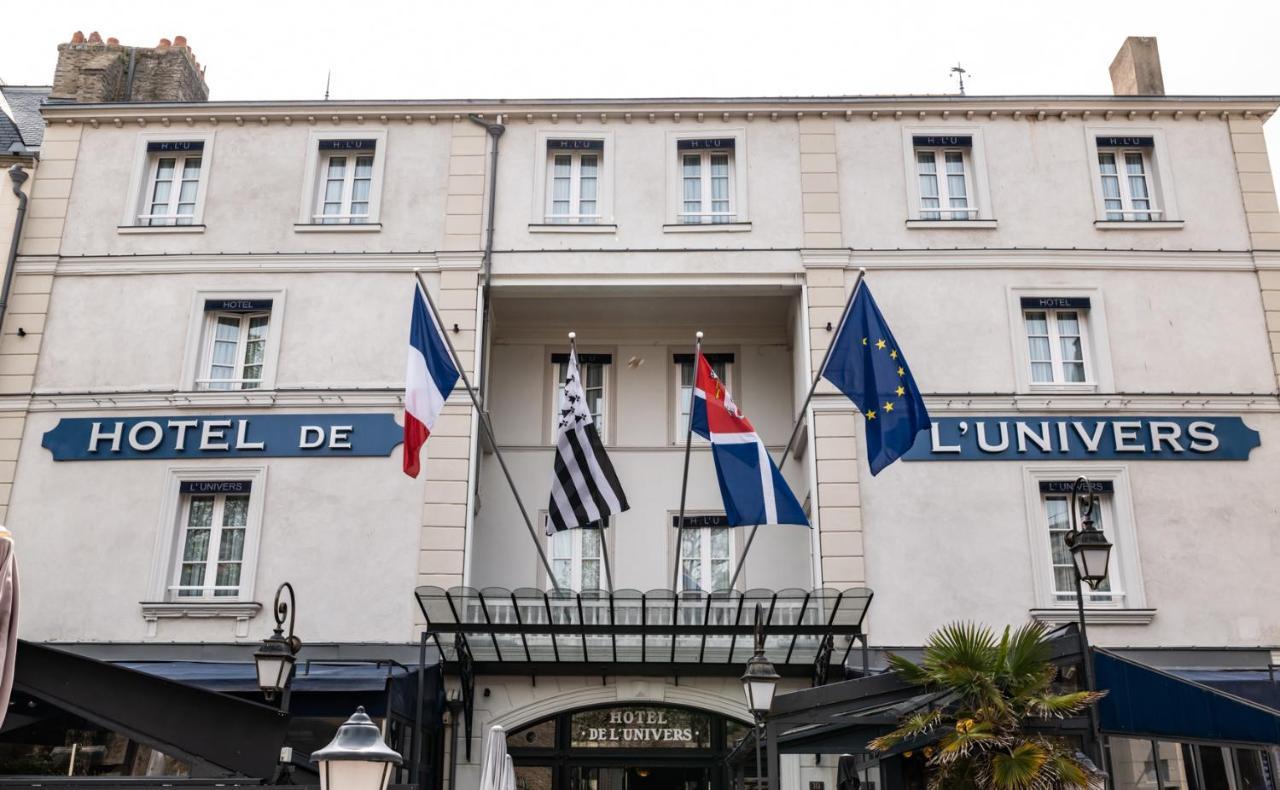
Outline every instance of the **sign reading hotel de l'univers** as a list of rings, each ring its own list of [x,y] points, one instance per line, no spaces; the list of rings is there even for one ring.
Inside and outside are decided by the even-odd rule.
[[[43,436],[42,444],[57,461],[166,459],[226,457],[324,457],[387,456],[403,440],[403,430],[392,414],[387,413],[327,414],[278,414],[104,418],[64,418]]]
[[[1252,449],[1260,445],[1260,435],[1237,417],[1208,416],[1184,417],[1126,416],[1114,417],[1028,416],[975,416],[935,418],[929,432],[922,432],[902,460],[912,461],[1069,460],[1211,460],[1216,461],[1247,460]]]

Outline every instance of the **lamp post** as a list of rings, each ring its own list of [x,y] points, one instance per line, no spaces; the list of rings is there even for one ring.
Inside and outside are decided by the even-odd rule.
[[[283,582],[276,591],[273,607],[273,614],[276,626],[271,636],[266,638],[254,657],[259,685],[267,701],[274,700],[276,693],[282,693],[281,710],[288,711],[290,686],[296,656],[303,642],[293,634],[296,605],[293,588],[289,582]],[[287,616],[289,623],[288,635],[284,636],[283,627]],[[287,590],[288,602],[283,602],[280,595]]]
[[[761,605],[757,603],[755,613],[755,650],[741,679],[748,708],[752,713],[755,725],[756,780],[757,789],[763,776],[761,750],[761,742],[764,718],[770,710],[777,683],[780,677],[764,653],[764,635]]]
[[[1112,545],[1095,525],[1093,517],[1097,504],[1092,485],[1086,477],[1081,476],[1074,482],[1070,507],[1072,531],[1066,536],[1066,543],[1072,555],[1077,606],[1079,647],[1087,692],[1096,690],[1088,642],[1082,582],[1095,591],[1106,579]],[[1091,756],[1100,771],[1104,769],[1101,737],[1096,704],[1089,705],[1090,738],[1093,747]],[[1083,527],[1077,522],[1079,513],[1082,517]]]
[[[328,745],[312,754],[311,759],[317,763],[320,776],[321,790],[386,790],[393,767],[401,765],[403,760],[401,755],[386,745],[379,729],[365,712],[364,707],[358,707],[356,711],[337,731],[333,739]]]

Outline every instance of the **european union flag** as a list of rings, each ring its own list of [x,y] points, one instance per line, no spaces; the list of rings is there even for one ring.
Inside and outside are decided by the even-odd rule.
[[[864,415],[868,457],[871,473],[875,475],[899,458],[912,446],[918,433],[930,427],[930,418],[902,350],[896,341],[866,285],[862,283],[854,299],[853,304],[837,336],[822,375],[855,403]]]

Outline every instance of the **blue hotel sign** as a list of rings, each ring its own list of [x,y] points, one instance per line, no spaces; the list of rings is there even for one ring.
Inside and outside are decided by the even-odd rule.
[[[43,435],[42,446],[51,452],[55,461],[163,459],[237,457],[322,457],[387,456],[403,439],[403,430],[390,413],[328,414],[276,414],[107,418],[65,418]]]
[[[976,416],[936,418],[929,432],[922,432],[902,459],[907,461],[1074,460],[1247,460],[1251,450],[1260,445],[1260,436],[1237,416],[1167,417]]]

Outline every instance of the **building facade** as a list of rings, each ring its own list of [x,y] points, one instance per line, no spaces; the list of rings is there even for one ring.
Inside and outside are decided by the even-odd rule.
[[[1109,583],[1086,601],[1092,642],[1115,648],[1204,651],[1201,667],[1263,669],[1280,642],[1276,469],[1280,469],[1280,218],[1261,132],[1271,97],[1092,96],[517,101],[50,103],[32,210],[16,265],[15,300],[0,346],[0,392],[14,454],[6,522],[17,537],[24,577],[21,633],[26,640],[162,673],[209,656],[242,663],[273,627],[270,599],[279,582],[292,582],[303,658],[415,661],[425,631],[455,703],[434,771],[443,786],[474,787],[488,726],[507,727],[526,787],[617,787],[649,777],[682,787],[724,787],[716,762],[750,719],[738,682],[758,602],[770,624],[766,646],[792,689],[859,663],[863,645],[910,649],[947,621],[1072,623],[1066,484],[1085,474],[1099,492],[1102,527],[1115,546]],[[729,590],[748,532],[726,528],[708,447],[694,442],[688,472],[687,529],[677,529],[692,355],[695,331],[738,403],[776,453],[803,424],[784,475],[806,507],[813,527],[763,527]],[[864,460],[863,415],[826,383],[798,414],[862,269],[924,392],[935,426],[903,460],[873,478]],[[501,451],[560,588],[613,591],[607,622],[575,598],[541,597],[552,585],[465,391],[455,390],[430,436],[422,479],[401,475],[397,441],[410,296],[420,278],[482,399]],[[540,536],[552,467],[553,412],[570,330],[576,333],[588,398],[632,507],[603,531]],[[832,761],[792,754],[782,761],[783,786],[837,782]],[[549,626],[621,624],[624,610],[654,632],[570,636]]]

